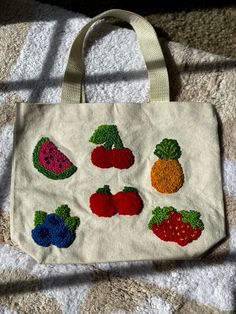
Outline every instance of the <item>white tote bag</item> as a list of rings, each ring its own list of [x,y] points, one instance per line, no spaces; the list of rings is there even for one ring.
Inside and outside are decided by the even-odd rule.
[[[220,165],[220,155],[216,115],[212,106],[205,103],[170,102],[168,76],[162,52],[154,30],[146,20],[133,13],[120,10],[111,10],[97,16],[84,26],[72,46],[62,88],[62,104],[38,104],[18,103],[15,129],[12,174],[11,238],[24,251],[41,263],[87,263],[138,260],[188,259],[200,256],[225,237],[225,224]],[[150,101],[142,104],[126,103],[86,103],[84,95],[84,75],[83,54],[84,40],[89,29],[96,21],[106,17],[119,18],[131,24],[136,32],[147,67],[150,83]]]

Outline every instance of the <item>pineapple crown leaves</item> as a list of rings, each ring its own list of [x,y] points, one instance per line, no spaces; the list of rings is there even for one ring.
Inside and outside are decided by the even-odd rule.
[[[168,213],[176,210],[175,208],[170,206],[171,207],[166,207],[160,208],[162,207],[156,207],[152,212],[153,215],[148,224],[148,228],[151,229],[152,229],[153,224],[157,224],[158,225],[162,223],[163,221],[164,220],[170,218],[169,214]]]
[[[168,139],[166,138],[162,140],[161,143],[157,144],[154,153],[157,157],[161,159],[168,160],[174,159],[176,160],[180,158],[181,154],[181,149],[176,139]]]
[[[92,135],[89,140],[91,143],[98,144],[104,144],[104,147],[107,149],[112,149],[113,144],[115,147],[115,148],[119,149],[123,148],[123,144],[121,139],[119,135],[118,129],[117,129],[116,125],[99,125]]]
[[[189,223],[190,223],[193,228],[198,227],[203,230],[204,229],[204,225],[201,219],[200,218],[201,214],[198,212],[193,210],[187,211],[185,210],[181,210],[180,212],[182,215],[182,222]]]

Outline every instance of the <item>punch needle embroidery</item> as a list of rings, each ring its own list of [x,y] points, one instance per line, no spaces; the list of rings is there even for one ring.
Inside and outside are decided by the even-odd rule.
[[[151,184],[158,192],[163,193],[174,193],[178,191],[182,186],[184,182],[184,175],[182,167],[178,160],[181,155],[181,150],[179,145],[177,141],[173,139],[169,139],[165,138],[162,142],[157,145],[154,153],[159,159],[155,162],[151,170]]]
[[[73,242],[75,238],[75,231],[80,221],[78,217],[70,217],[70,208],[66,205],[61,205],[56,209],[54,213],[47,214],[46,212],[40,211],[35,211],[34,216],[34,228],[32,231],[32,237],[35,243],[41,246],[46,247],[53,245],[57,246],[59,248],[66,248],[70,246]]]
[[[162,240],[167,241],[174,242],[181,246],[185,246],[193,241],[197,240],[201,235],[204,228],[204,224],[200,218],[201,214],[199,212],[192,210],[188,211],[184,210],[178,211],[173,207],[165,207],[161,208],[157,206],[152,212],[153,215],[149,222],[148,227],[158,237]]]
[[[139,194],[137,189],[132,187],[124,187],[123,191],[119,192],[114,195],[114,202],[117,209],[119,215],[129,215],[127,216],[137,215],[141,212],[143,207],[143,203],[142,199]]]
[[[33,163],[35,168],[41,173],[50,178],[55,180],[69,178],[77,169],[77,167],[57,148],[55,144],[46,137],[42,137],[35,147],[33,154]]]
[[[108,185],[106,185],[102,188],[99,188],[96,192],[90,196],[90,208],[93,213],[100,217],[110,217],[116,214],[130,216],[134,215],[138,215],[142,210],[143,206],[143,202],[138,192],[138,190],[132,187],[124,187],[123,191],[118,192],[114,195],[112,194]]]
[[[109,168],[114,167],[120,169],[127,169],[133,165],[135,160],[134,156],[132,152],[129,148],[124,147],[117,128],[115,125],[100,125],[94,132],[89,141],[94,144],[100,145],[93,150],[91,154],[91,160],[94,165],[101,168]]]

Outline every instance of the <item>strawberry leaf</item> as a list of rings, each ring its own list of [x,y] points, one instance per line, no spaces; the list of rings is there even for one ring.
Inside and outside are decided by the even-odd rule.
[[[162,223],[163,221],[164,220],[170,218],[169,213],[177,210],[173,207],[166,207],[160,208],[162,207],[156,207],[152,212],[153,215],[148,224],[148,228],[151,229],[152,229],[153,224],[157,224],[158,225]]]
[[[190,223],[193,228],[198,227],[203,230],[204,229],[204,225],[201,219],[200,218],[201,214],[199,212],[192,210],[188,211],[184,210],[181,210],[180,213],[181,213],[183,217],[182,218],[182,222]]]
[[[35,211],[34,216],[34,226],[36,226],[40,224],[44,224],[43,223],[47,215],[47,213],[43,211]]]

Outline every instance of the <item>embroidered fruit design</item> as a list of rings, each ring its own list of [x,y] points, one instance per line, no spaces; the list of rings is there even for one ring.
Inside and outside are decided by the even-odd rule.
[[[73,242],[75,238],[75,230],[79,223],[79,217],[70,217],[70,208],[66,205],[60,205],[55,211],[55,213],[48,214],[43,211],[35,211],[34,218],[34,223],[35,227],[32,231],[32,237],[35,242],[36,243],[41,246],[46,247],[53,245],[57,246],[59,248],[66,248],[70,246]]]
[[[112,194],[108,185],[106,185],[102,188],[99,188],[96,192],[90,196],[90,208],[93,213],[100,217],[110,217],[118,213],[120,215],[136,215],[140,213],[143,207],[143,202],[136,189],[131,187],[124,187],[123,191],[119,192],[114,195]]]
[[[89,141],[95,144],[104,144],[97,147],[92,151],[91,156],[91,160],[94,165],[101,168],[109,168],[114,167],[120,169],[127,169],[134,164],[134,156],[132,152],[129,148],[124,147],[117,128],[115,125],[100,125],[94,132]]]
[[[42,137],[35,147],[33,154],[33,163],[35,168],[41,173],[50,178],[55,180],[69,178],[77,169],[77,167],[57,148],[55,144],[46,137]]]
[[[116,214],[117,210],[114,204],[113,200],[113,196],[108,185],[106,185],[102,188],[99,188],[96,192],[90,196],[90,208],[94,214],[95,214],[100,217],[110,217]]]
[[[192,210],[188,211],[184,210],[178,211],[172,207],[162,207],[164,208],[156,207],[152,212],[153,215],[150,221],[149,220],[148,228],[152,230],[154,234],[162,240],[167,241],[175,242],[181,246],[185,246],[200,237],[204,227],[203,223],[200,218],[201,214],[199,212]]]
[[[124,187],[123,191],[119,192],[114,195],[114,203],[119,215],[136,215],[140,213],[143,207],[143,202],[139,194],[138,193],[137,189],[130,187]]]
[[[154,164],[151,170],[151,183],[154,188],[159,192],[164,193],[174,193],[178,191],[182,186],[184,182],[184,176],[182,167],[178,160],[181,155],[181,150],[179,145],[177,141],[173,139],[169,139],[165,138],[162,142],[157,145],[154,153],[159,159]]]

